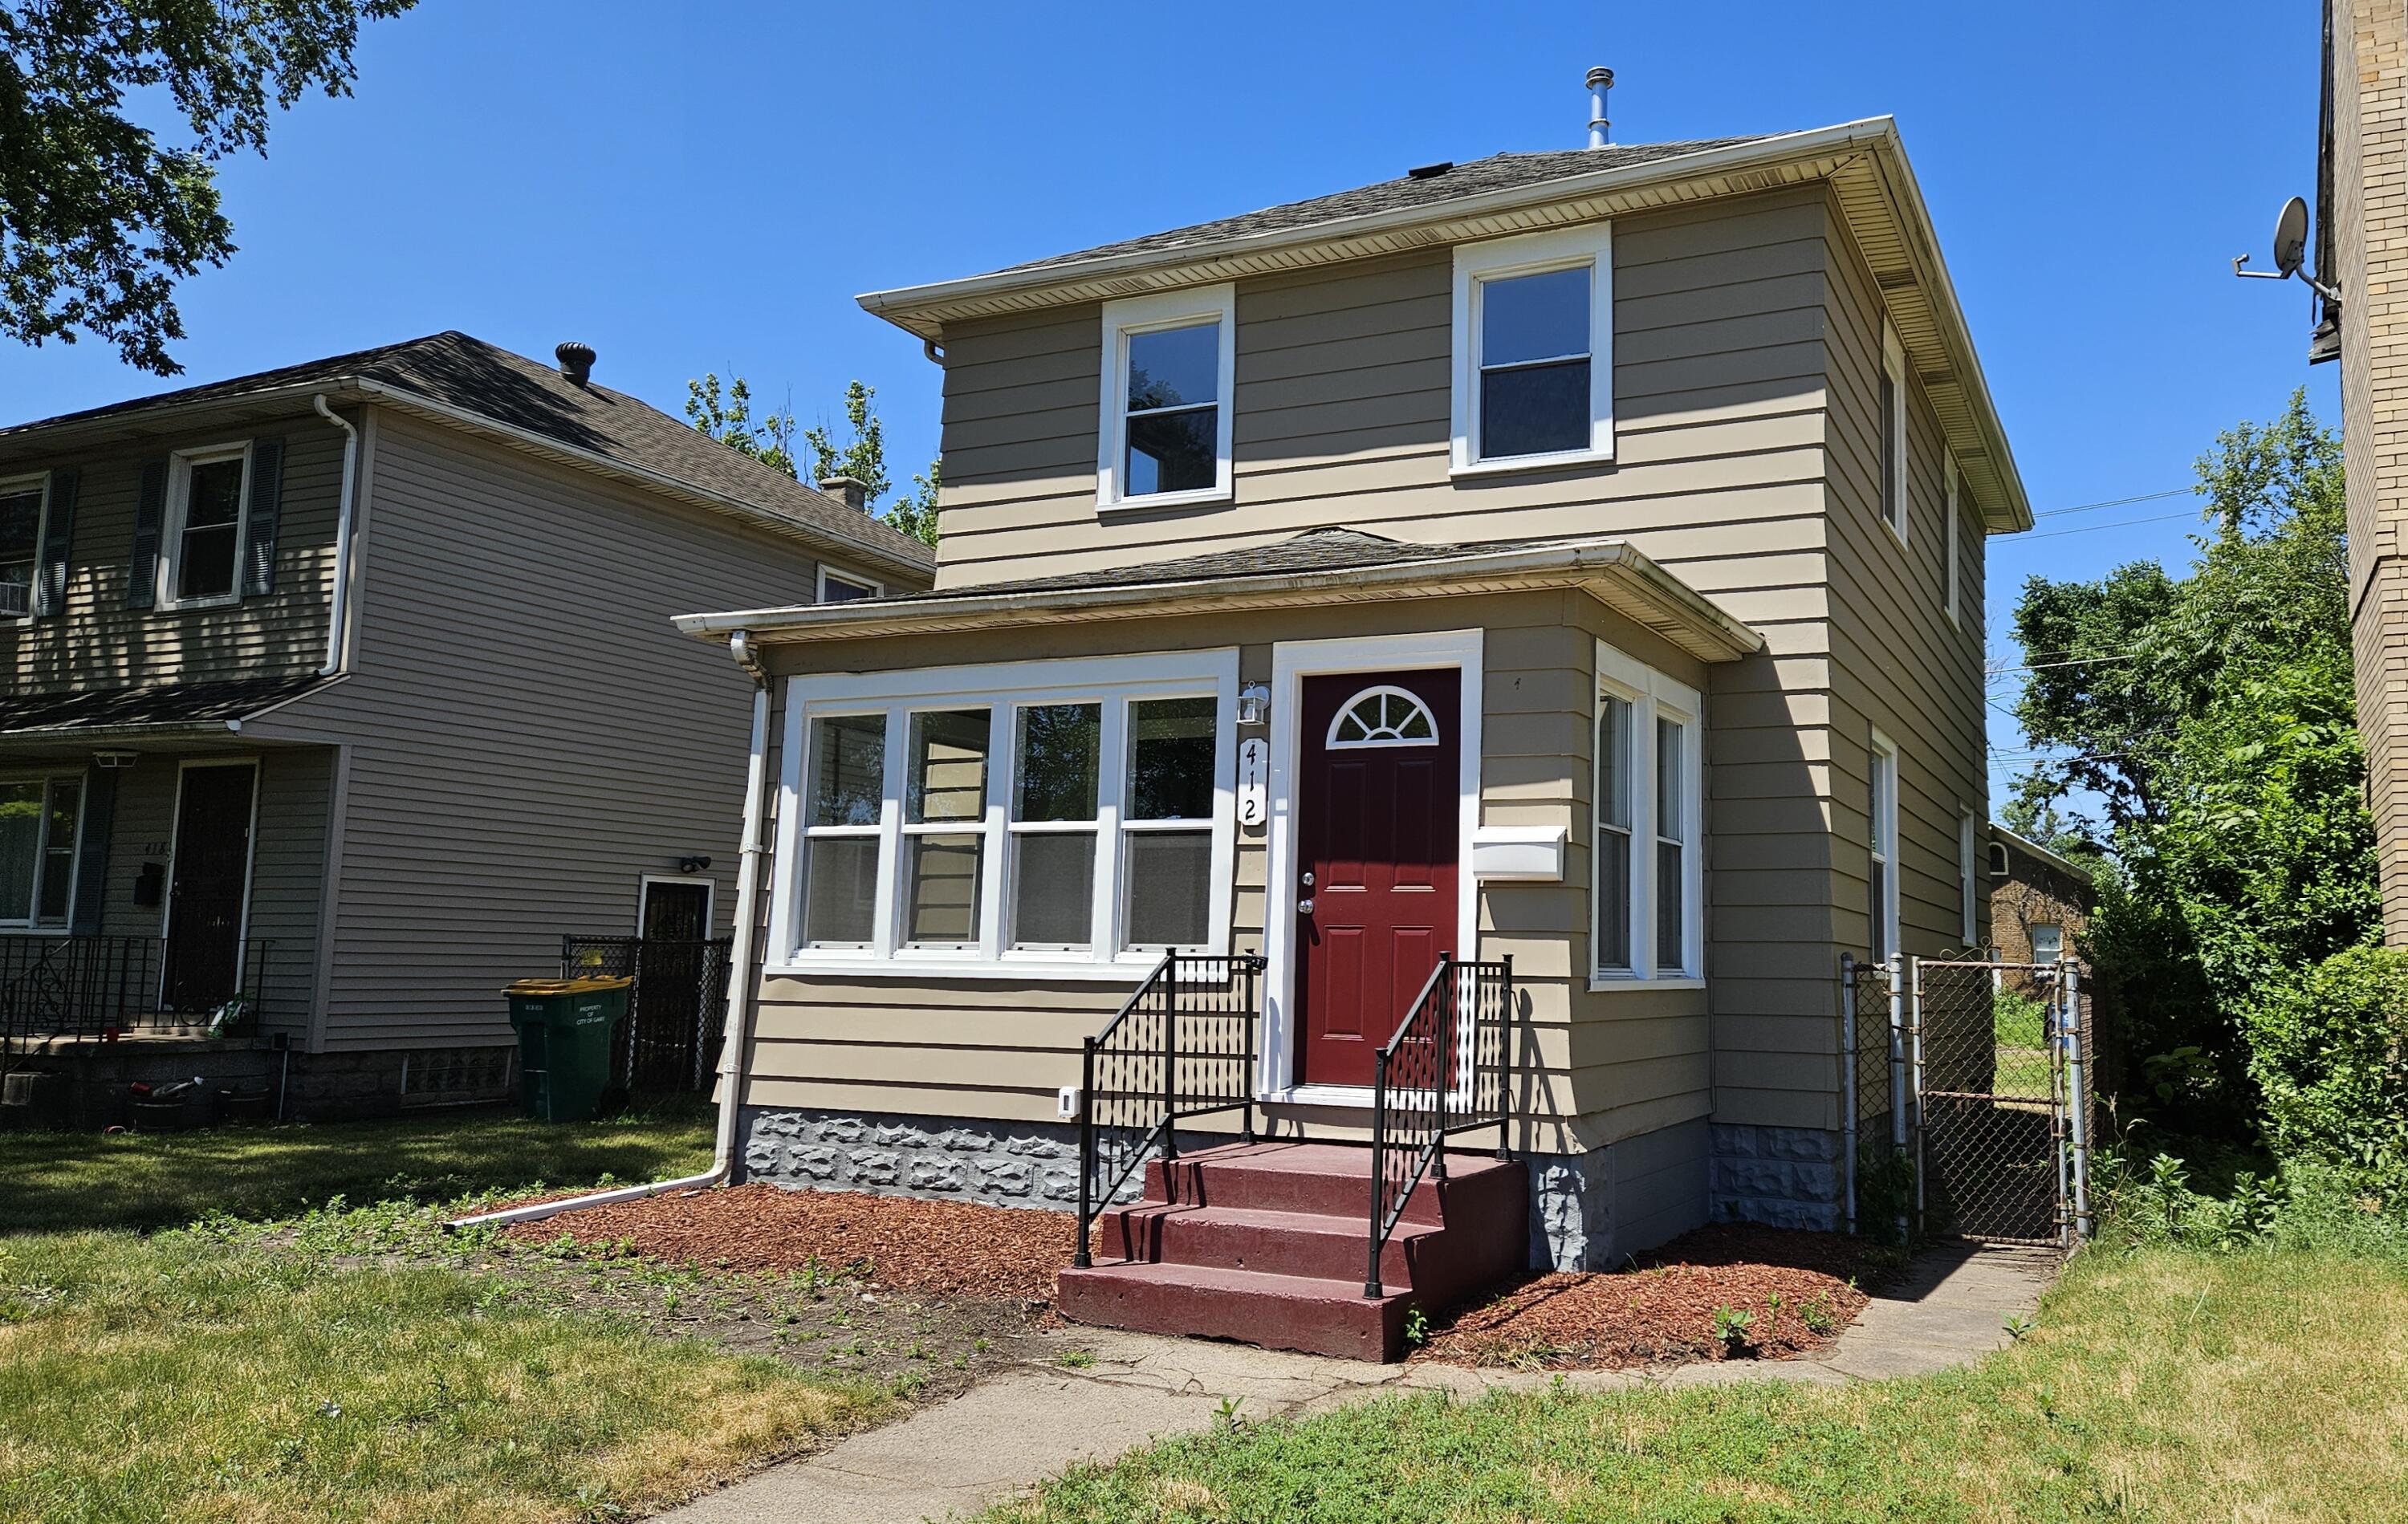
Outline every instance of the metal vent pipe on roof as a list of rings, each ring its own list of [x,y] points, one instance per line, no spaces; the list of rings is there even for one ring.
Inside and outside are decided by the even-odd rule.
[[[556,346],[555,354],[562,375],[574,385],[585,386],[597,355],[592,346],[577,341],[567,341]]]
[[[1591,93],[1588,146],[1593,149],[1608,146],[1611,126],[1607,109],[1607,97],[1615,78],[1612,69],[1599,66],[1588,70],[1585,81]]]

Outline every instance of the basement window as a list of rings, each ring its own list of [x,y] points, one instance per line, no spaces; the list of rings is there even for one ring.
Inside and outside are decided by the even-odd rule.
[[[1232,407],[1235,336],[1234,286],[1223,285],[1106,303],[1103,309],[1103,388],[1098,463],[1098,507],[1163,506],[1226,500],[1232,493]]]
[[[786,795],[800,817],[780,847],[770,961],[784,972],[1129,978],[1169,952],[1223,950],[1229,941],[1235,839],[1235,655],[1229,651],[790,679]]]
[[[1456,247],[1455,254],[1453,469],[1459,474],[1611,460],[1613,452],[1610,227],[1600,223]]]

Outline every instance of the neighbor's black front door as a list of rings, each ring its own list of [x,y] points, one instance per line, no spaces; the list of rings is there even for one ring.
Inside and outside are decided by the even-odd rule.
[[[697,883],[649,880],[643,887],[636,1004],[629,1046],[629,1084],[639,1090],[693,1089],[701,1083],[697,1055],[701,1052],[711,936],[711,885]]]
[[[247,763],[187,767],[182,774],[174,839],[162,997],[166,1008],[182,1012],[209,1011],[233,996],[240,985],[243,918],[247,898],[256,766]]]

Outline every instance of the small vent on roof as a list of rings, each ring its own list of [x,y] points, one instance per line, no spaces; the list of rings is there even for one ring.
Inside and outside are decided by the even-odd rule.
[[[568,341],[556,346],[555,353],[562,375],[573,384],[582,386],[588,383],[596,354],[591,346],[576,341]]]
[[[1900,267],[1880,272],[1877,276],[1877,283],[1882,290],[1892,291],[1914,287],[1919,283],[1913,268]]]
[[[1416,179],[1427,179],[1441,177],[1453,169],[1454,162],[1448,161],[1414,166],[1407,171],[1408,177]]]

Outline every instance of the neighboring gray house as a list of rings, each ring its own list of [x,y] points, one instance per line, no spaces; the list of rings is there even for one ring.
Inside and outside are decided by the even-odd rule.
[[[587,377],[593,351],[565,344],[558,370],[454,332],[0,431],[0,1018],[18,1055],[53,1036],[192,1027],[238,992],[251,996],[260,1035],[288,1043],[294,1109],[371,1108],[495,1088],[506,1076],[502,982],[556,971],[563,932],[718,935],[728,927],[750,684],[724,655],[677,637],[669,615],[736,599],[790,602],[914,591],[932,579],[924,546]]]

